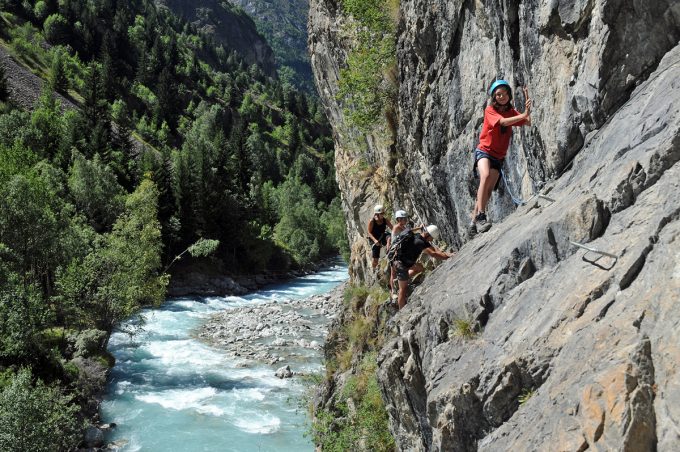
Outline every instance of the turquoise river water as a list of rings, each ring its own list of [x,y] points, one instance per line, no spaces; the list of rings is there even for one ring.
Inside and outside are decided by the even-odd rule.
[[[117,359],[111,374],[106,398],[102,404],[101,413],[103,422],[118,424],[105,439],[117,445],[119,451],[278,451],[313,451],[313,446],[309,438],[305,437],[306,413],[298,407],[298,401],[306,388],[299,378],[281,379],[274,376],[274,367],[263,364],[247,365],[196,339],[193,333],[214,313],[239,307],[276,301],[281,303],[327,292],[348,278],[347,267],[339,264],[318,273],[303,277],[244,296],[180,298],[170,299],[160,308],[143,312],[145,323],[143,331],[132,337],[122,333],[112,335],[108,349]],[[312,372],[321,370],[321,358],[318,352],[316,357],[309,359],[299,371]]]

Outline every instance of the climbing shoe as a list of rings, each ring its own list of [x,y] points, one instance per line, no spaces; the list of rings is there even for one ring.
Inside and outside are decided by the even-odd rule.
[[[491,227],[492,226],[491,222],[487,219],[485,212],[481,212],[476,216],[475,221],[477,231],[483,233],[483,232],[487,232]]]

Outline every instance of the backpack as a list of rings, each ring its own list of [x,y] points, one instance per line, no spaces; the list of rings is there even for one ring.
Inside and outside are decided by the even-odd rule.
[[[399,234],[391,244],[389,249],[387,252],[387,256],[388,262],[392,263],[395,260],[401,260],[403,254],[402,250],[405,244],[407,246],[413,242],[415,235],[411,228],[407,228]]]

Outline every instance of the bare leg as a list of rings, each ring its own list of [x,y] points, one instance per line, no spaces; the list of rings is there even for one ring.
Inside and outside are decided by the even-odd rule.
[[[405,307],[406,301],[406,293],[408,289],[408,281],[404,281],[398,280],[399,289],[398,300],[398,305],[399,309],[401,309]]]
[[[408,271],[409,277],[412,277],[417,274],[422,272],[424,269],[423,265],[419,263],[417,263],[410,267]]]
[[[390,292],[393,293],[394,291],[395,270],[394,265],[391,265],[390,268],[390,277],[389,282]]]
[[[480,180],[475,207],[472,218],[473,222],[475,219],[477,214],[481,212],[485,212],[489,200],[494,187],[499,177],[499,172],[496,170],[491,168],[491,160],[484,158],[477,161],[477,168],[480,176]]]

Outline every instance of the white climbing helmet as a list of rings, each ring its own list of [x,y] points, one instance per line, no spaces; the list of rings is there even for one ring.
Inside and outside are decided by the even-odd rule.
[[[381,214],[384,212],[384,208],[383,205],[379,204],[374,207],[374,213],[377,214]]]
[[[395,218],[397,219],[404,218],[408,218],[408,215],[406,211],[402,210],[398,210],[395,214]]]
[[[426,232],[436,240],[439,238],[440,234],[439,228],[435,225],[430,225],[426,227]]]

